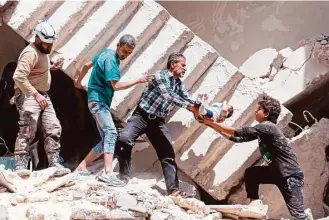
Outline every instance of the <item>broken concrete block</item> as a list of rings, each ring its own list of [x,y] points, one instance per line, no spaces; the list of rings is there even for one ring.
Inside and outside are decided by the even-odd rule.
[[[43,211],[35,207],[29,207],[26,212],[26,213],[25,217],[30,220],[44,220],[46,219],[46,215],[42,212]]]
[[[279,51],[279,55],[280,54],[284,57],[286,58],[290,56],[290,54],[294,51],[289,47],[282,49]]]
[[[142,5],[134,16],[134,18],[128,24],[116,37],[110,44],[108,47],[115,50],[120,39],[123,35],[128,33],[134,36],[136,40],[136,46],[132,54],[125,59],[120,62],[120,70],[125,72],[125,71],[129,66],[134,59],[140,54],[147,44],[149,44],[154,36],[165,24],[169,20],[170,16],[168,12],[161,6],[157,3],[153,1],[144,1]]]
[[[183,54],[185,56],[186,60],[186,71],[182,79],[187,90],[190,90],[192,87],[196,82],[206,71],[217,58],[219,55],[214,48],[213,48],[205,42],[198,37],[196,35],[186,46],[186,48]]]
[[[231,142],[222,137],[219,133],[210,128],[205,126],[205,130],[194,134],[195,138],[191,138],[188,140],[192,143],[188,143],[183,148],[177,155],[180,160],[176,160],[179,168],[193,179],[201,172],[205,173],[209,172],[209,170],[228,150],[231,145]],[[235,127],[241,126],[248,122],[250,123],[257,105],[258,99],[263,93],[249,78],[244,78],[234,91],[228,103],[234,106],[234,113],[231,118],[227,119],[224,124]],[[203,175],[199,175],[198,179],[202,179]]]
[[[111,219],[116,220],[135,220],[136,218],[128,212],[126,211],[124,211],[120,209],[113,209],[115,210],[111,210],[110,215],[111,215]]]
[[[209,98],[210,103],[223,101],[230,93],[235,86],[243,79],[243,75],[237,71],[239,70],[229,62],[220,56],[212,65],[208,71],[204,76],[200,82],[196,84],[197,88],[191,94],[193,99],[195,99],[199,93],[207,93]],[[175,152],[179,151],[182,146],[201,125],[200,123],[195,120],[193,114],[184,109],[180,108],[170,119],[167,125],[174,143]]]
[[[198,183],[206,189],[208,193],[212,195],[215,199],[221,200],[226,198],[232,188],[240,184],[243,178],[245,170],[246,169],[254,164],[258,160],[261,158],[258,148],[258,140],[254,140],[254,141],[242,143],[237,143],[231,142],[232,147],[229,150],[216,164],[211,171],[202,176],[204,178],[200,178]],[[288,125],[292,118],[292,114],[289,110],[282,106],[281,105],[282,110],[278,120],[278,127],[281,129]],[[251,125],[253,126],[259,123],[254,121]]]
[[[94,204],[86,201],[83,202],[78,204],[75,204],[72,208],[72,210],[70,218],[73,219],[87,219],[111,219],[111,214],[110,210],[109,210],[103,206]]]
[[[114,35],[121,25],[132,15],[139,4],[139,2],[121,1],[109,2],[105,1],[88,19],[84,24],[63,47],[58,50],[65,57],[65,61],[63,67],[71,78],[74,79],[77,73],[85,62],[89,60],[106,46],[108,39],[114,36]],[[105,13],[109,16],[104,16]],[[79,44],[75,43],[79,41]]]
[[[239,217],[252,218],[263,218],[267,215],[268,205],[264,205],[260,200],[256,200],[248,205],[209,205],[208,207],[224,214],[230,214],[235,215]]]
[[[53,1],[39,0],[37,1],[20,1],[16,6],[10,7],[4,12],[3,16],[4,22],[8,24],[12,28],[20,34],[23,38],[27,38],[31,33],[35,26],[38,22],[38,20],[44,20],[46,14],[54,11],[58,7],[63,3],[59,1]]]
[[[21,169],[23,170],[14,171],[16,172],[18,176],[22,177],[26,177],[30,176],[32,172],[30,170],[26,169]]]
[[[119,193],[115,194],[113,199],[116,205],[116,206],[121,207],[127,208],[134,207],[137,205],[137,200],[132,196],[126,193]]]
[[[53,49],[57,50],[63,46],[69,40],[73,33],[86,18],[92,14],[94,8],[100,7],[101,2],[95,1],[76,0],[74,1],[66,1],[61,5],[57,9],[50,17],[47,21],[49,22],[60,36],[58,40],[54,44]],[[29,40],[34,40],[33,37]]]
[[[311,51],[309,47],[305,46],[306,47],[301,47],[295,51],[291,53],[284,63],[285,69],[279,71],[277,75],[272,82],[266,83],[263,87],[264,91],[268,94],[278,99],[282,103],[284,103],[306,89],[311,82],[318,77],[326,75],[329,71],[329,67],[324,65],[319,64],[311,58]]]
[[[211,213],[207,216],[203,218],[206,220],[218,220],[223,219],[223,215],[219,212],[214,212],[216,213]]]
[[[140,77],[146,74],[153,73],[161,69],[165,68],[167,59],[169,54],[180,50],[190,41],[191,41],[194,35],[189,29],[174,18],[170,18],[161,31],[157,37],[141,55],[134,62],[129,69],[120,80],[123,81],[129,81]],[[128,89],[122,90],[115,92],[113,99],[111,108],[114,115],[121,120],[123,120],[124,116],[134,107],[142,92],[146,85],[147,84],[140,84],[135,86]]]
[[[277,57],[278,53],[275,49],[270,48],[266,48],[261,50],[260,50],[255,53],[251,56],[239,67],[239,71],[245,75],[245,76],[254,79],[252,78],[257,78],[267,74],[269,72],[270,66],[274,59]]]
[[[67,175],[57,179],[54,181],[50,183],[46,186],[46,190],[49,192],[51,192],[68,183],[72,181],[77,177],[75,173],[71,173]]]
[[[33,193],[27,195],[26,203],[27,202],[32,202],[30,203],[41,202],[48,201],[50,198],[50,194],[46,192],[38,191],[40,192],[35,193],[31,194]]]
[[[38,186],[39,186],[48,181],[49,178],[54,175],[57,169],[55,167],[52,167],[36,172],[36,177],[34,178],[35,180],[33,184],[33,186],[37,187]]]
[[[170,196],[170,197],[174,202],[174,203],[182,208],[190,210],[194,212],[194,213],[201,214],[205,216],[209,214],[210,213],[210,209],[202,201],[192,198],[188,198],[186,199],[179,196]]]
[[[155,210],[152,214],[150,220],[164,220],[168,219],[169,215],[168,213],[164,213],[158,210]]]

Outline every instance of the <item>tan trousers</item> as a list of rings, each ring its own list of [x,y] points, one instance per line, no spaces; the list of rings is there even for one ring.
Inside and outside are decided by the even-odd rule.
[[[20,90],[16,89],[15,96],[15,102],[17,109],[19,113],[19,130],[15,145],[15,155],[30,155],[30,146],[35,136],[39,122],[43,133],[44,141],[44,145],[45,151],[47,155],[53,153],[58,153],[60,149],[60,140],[62,128],[58,119],[51,101],[47,94],[43,95],[46,97],[48,104],[48,109],[42,110],[37,102],[34,97],[26,97]]]

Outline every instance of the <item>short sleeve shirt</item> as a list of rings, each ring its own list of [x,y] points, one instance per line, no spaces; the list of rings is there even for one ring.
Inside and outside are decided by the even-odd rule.
[[[89,80],[88,87],[88,101],[96,101],[104,103],[110,107],[114,93],[114,90],[112,86],[110,81],[119,81],[121,76],[120,69],[119,71],[120,60],[115,50],[109,49],[104,49],[103,51],[92,59],[94,66]]]

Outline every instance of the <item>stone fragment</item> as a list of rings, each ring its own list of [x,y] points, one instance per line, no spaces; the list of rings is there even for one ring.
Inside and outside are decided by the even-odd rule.
[[[75,204],[72,208],[71,216],[70,217],[75,220],[80,219],[105,219],[111,219],[111,215],[110,210],[109,210],[103,206],[94,204],[90,202],[86,201],[83,202],[78,204]]]

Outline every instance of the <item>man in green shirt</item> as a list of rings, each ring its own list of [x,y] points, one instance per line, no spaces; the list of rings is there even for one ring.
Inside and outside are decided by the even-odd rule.
[[[86,166],[104,153],[104,171],[98,178],[102,181],[114,186],[122,186],[123,184],[113,173],[112,163],[113,159],[114,149],[117,137],[117,131],[111,115],[110,108],[114,92],[114,91],[126,89],[140,83],[144,83],[149,81],[154,77],[151,75],[147,75],[135,80],[124,82],[119,81],[121,76],[119,68],[120,60],[123,60],[129,56],[133,51],[135,47],[135,38],[130,35],[125,35],[120,38],[116,51],[109,49],[105,49],[91,60],[85,64],[79,75],[79,77],[75,83],[76,87],[81,88],[81,81],[90,68],[93,67],[93,68],[88,85],[88,105],[89,109],[96,121],[97,126],[101,136],[101,141],[96,145],[79,165],[75,171],[82,174],[88,174]]]

